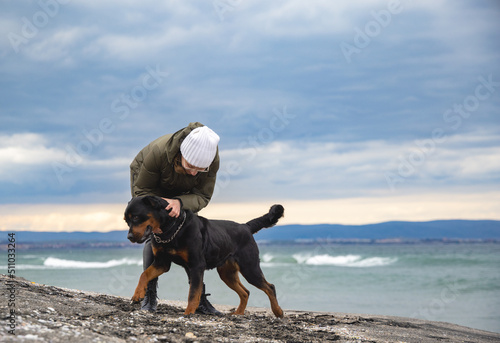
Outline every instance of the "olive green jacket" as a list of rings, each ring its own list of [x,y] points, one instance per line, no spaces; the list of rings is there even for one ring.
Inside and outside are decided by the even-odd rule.
[[[181,144],[184,138],[194,129],[203,125],[197,122],[188,124],[188,126],[172,134],[168,134],[158,138],[141,150],[130,165],[131,179],[131,187],[132,197],[147,195],[154,195],[166,198],[174,198],[180,200],[184,209],[188,209],[196,213],[208,205],[214,191],[216,179],[216,174],[219,168],[219,157],[218,150],[208,172],[199,173],[195,176],[178,174],[174,169],[174,158],[179,153]]]

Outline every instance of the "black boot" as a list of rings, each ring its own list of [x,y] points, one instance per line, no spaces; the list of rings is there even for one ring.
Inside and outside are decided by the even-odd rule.
[[[157,286],[158,278],[152,280],[148,283],[146,293],[144,298],[141,304],[141,308],[142,310],[146,310],[150,312],[155,312],[157,308]]]
[[[204,314],[222,315],[222,313],[216,310],[208,300],[206,296],[210,296],[210,294],[206,294],[205,291],[205,284],[203,284],[203,291],[201,296],[199,305],[195,313]]]

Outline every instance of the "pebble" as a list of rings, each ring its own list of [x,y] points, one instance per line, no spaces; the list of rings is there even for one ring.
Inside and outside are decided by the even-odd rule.
[[[188,331],[185,335],[186,338],[192,338],[190,339],[198,338],[193,334],[195,333],[189,332]]]

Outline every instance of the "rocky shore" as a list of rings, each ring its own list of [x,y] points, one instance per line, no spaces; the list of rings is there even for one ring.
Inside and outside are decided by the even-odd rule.
[[[194,315],[183,316],[185,303],[160,300],[158,311],[153,314],[142,311],[127,298],[42,285],[19,278],[12,279],[0,274],[2,301],[0,305],[2,320],[0,328],[0,341],[5,342],[330,342],[442,342],[500,342],[500,334],[478,330],[446,323],[387,316],[308,312],[304,311],[285,311],[285,319],[276,319],[268,309],[248,308],[245,316],[230,316],[231,307],[215,305],[226,315],[220,316]]]

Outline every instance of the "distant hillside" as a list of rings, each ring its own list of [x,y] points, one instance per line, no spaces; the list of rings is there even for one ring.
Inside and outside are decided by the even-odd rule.
[[[285,225],[263,230],[255,235],[256,240],[267,241],[282,241],[328,239],[337,240],[361,239],[378,240],[399,238],[404,239],[496,239],[500,239],[500,221],[482,220],[478,221],[460,220],[442,220],[426,222],[389,222],[365,225],[334,225],[330,224],[318,225]],[[46,232],[16,231],[16,240],[17,244],[40,243],[54,243],[77,242],[85,243],[102,242],[127,243],[127,231],[114,231],[105,233],[95,232]],[[0,238],[3,243],[7,240],[7,234]]]
[[[261,231],[254,236],[258,240],[269,240],[273,241],[277,240],[318,239],[367,239],[376,240],[397,238],[410,239],[500,239],[500,221],[490,221],[483,220],[479,221],[457,220],[439,220],[441,221],[417,222],[406,222],[398,221],[375,224],[363,225],[331,225],[331,224],[307,226],[303,225],[293,225],[281,226]]]
[[[45,232],[23,231],[16,231],[16,241],[18,244],[33,243],[42,243],[47,242],[54,243],[77,242],[128,242],[127,237],[127,231],[113,231],[104,233],[100,232]],[[6,240],[6,237],[1,237],[2,242]]]

